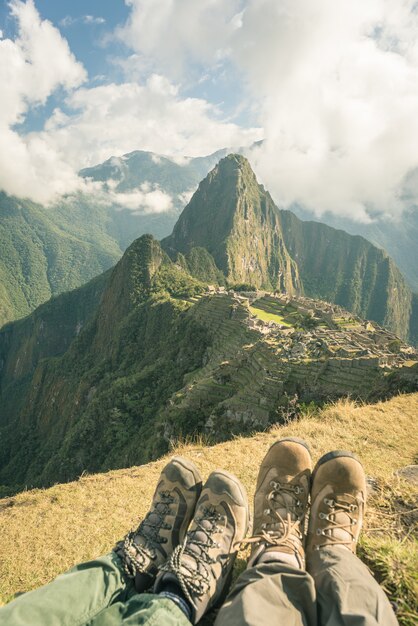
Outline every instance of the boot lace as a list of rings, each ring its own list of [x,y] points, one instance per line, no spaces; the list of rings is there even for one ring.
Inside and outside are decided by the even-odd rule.
[[[194,607],[196,605],[193,596],[202,596],[208,591],[212,576],[211,565],[215,563],[217,559],[210,556],[209,551],[214,548],[219,548],[220,544],[214,540],[213,533],[223,532],[223,526],[219,526],[219,522],[223,521],[224,517],[211,508],[204,508],[201,516],[194,518],[195,527],[188,532],[182,545],[176,547],[168,561],[159,570],[169,572],[175,575],[185,596]],[[184,554],[192,559],[190,564],[187,559],[183,559]]]
[[[304,507],[302,502],[298,496],[304,492],[304,487],[296,485],[271,481],[270,485],[272,488],[267,497],[268,507],[263,511],[264,517],[271,521],[261,523],[261,531],[257,534],[241,542],[247,544],[264,542],[267,546],[286,546],[294,549],[294,544],[295,538],[302,540],[301,523],[304,517]],[[285,519],[277,510],[283,508],[287,511]],[[290,500],[285,498],[286,495],[290,496]],[[279,528],[273,527],[279,523]]]
[[[135,577],[136,573],[145,573],[148,563],[156,559],[157,555],[156,551],[160,545],[167,542],[167,538],[160,536],[160,530],[163,529],[171,530],[172,526],[165,521],[166,516],[171,513],[170,505],[174,502],[173,496],[167,491],[160,491],[154,506],[146,515],[136,530],[131,530],[120,543],[118,552],[122,558],[124,571],[131,578]],[[136,544],[135,539],[139,536],[145,540],[145,544]]]
[[[324,503],[328,508],[328,513],[320,512],[318,517],[322,520],[326,520],[329,524],[317,529],[317,535],[322,535],[326,537],[326,541],[316,544],[315,549],[319,549],[322,547],[332,545],[346,545],[351,547],[351,544],[356,541],[356,535],[355,528],[357,524],[357,519],[352,514],[358,511],[358,499],[350,494],[344,494],[344,497],[338,496],[334,496],[334,498],[324,498]],[[337,529],[341,529],[348,533],[349,537],[346,541],[335,536],[333,532]],[[339,513],[346,514],[346,521],[343,522],[336,519]]]

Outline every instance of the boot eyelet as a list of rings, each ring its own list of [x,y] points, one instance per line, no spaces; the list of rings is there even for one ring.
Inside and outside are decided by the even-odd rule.
[[[323,534],[323,533],[322,529],[320,529],[318,528],[316,532],[316,533],[318,536]]]
[[[297,494],[297,495],[301,493],[301,490],[299,486],[295,486],[294,489],[295,494]]]
[[[270,513],[270,509],[268,508],[264,510],[263,513],[265,515],[269,515]]]
[[[355,519],[352,519],[351,522],[351,526],[356,526],[357,522]]]
[[[276,488],[277,484],[276,482],[272,480],[271,482],[270,480],[270,486],[274,488]]]
[[[325,513],[321,512],[319,514],[319,518],[323,520],[326,519],[328,519],[328,517]]]

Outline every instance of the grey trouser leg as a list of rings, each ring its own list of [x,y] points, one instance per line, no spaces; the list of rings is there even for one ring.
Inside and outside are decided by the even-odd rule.
[[[399,626],[387,597],[364,564],[348,550],[343,547],[337,546],[332,548],[319,550],[312,555],[307,565],[309,573],[294,569],[286,564],[278,562],[259,564],[247,570],[240,576],[217,617],[215,626],[395,626]]]
[[[336,546],[313,552],[308,562],[307,567],[314,580],[317,593],[318,619],[320,626],[398,626],[397,620],[387,597],[366,566],[360,559],[342,546]]]
[[[317,626],[316,615],[315,589],[313,580],[309,574],[280,562],[271,562],[257,565],[244,571],[238,579],[227,599],[217,615],[215,626]]]

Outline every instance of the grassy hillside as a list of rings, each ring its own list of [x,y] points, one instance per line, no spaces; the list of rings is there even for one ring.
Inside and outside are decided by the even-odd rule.
[[[330,449],[350,449],[360,456],[373,488],[370,496],[365,528],[360,542],[360,552],[399,609],[400,624],[411,626],[418,620],[416,563],[418,556],[416,497],[418,490],[399,476],[397,470],[416,461],[418,433],[413,427],[418,410],[418,394],[397,396],[387,402],[359,407],[348,401],[341,401],[318,413],[307,413],[288,425],[272,428],[267,432],[246,438],[240,438],[210,447],[201,441],[175,445],[173,452],[189,457],[196,463],[206,478],[214,468],[222,467],[236,474],[243,481],[252,499],[259,464],[271,443],[282,436],[304,437],[310,444],[314,460]],[[77,481],[43,490],[34,490],[0,501],[0,552],[2,556],[0,575],[1,602],[8,602],[16,593],[27,591],[47,582],[62,571],[76,563],[107,552],[117,540],[145,514],[160,471],[168,457],[147,465],[96,475],[85,475]],[[246,554],[242,552],[235,570],[242,569]]]

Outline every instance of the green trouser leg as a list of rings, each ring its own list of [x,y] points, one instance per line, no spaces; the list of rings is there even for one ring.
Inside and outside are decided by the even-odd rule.
[[[247,570],[241,575],[217,617],[216,626],[365,626],[397,626],[398,623],[386,596],[365,565],[354,555],[343,547],[338,546],[320,550],[314,553],[308,563],[309,573],[294,569],[281,562],[261,563]]]
[[[107,555],[88,562],[77,565],[67,572],[59,576],[50,583],[40,588],[22,595],[0,609],[0,626],[84,626],[95,616],[113,603],[126,600],[134,591],[133,582],[124,575],[120,565],[120,558],[113,552]]]
[[[151,594],[135,594],[126,602],[118,602],[112,605],[101,612],[90,622],[85,626],[187,626],[191,626],[191,624],[179,607],[170,599]]]
[[[119,557],[113,552],[105,556],[76,566],[41,588],[24,594],[0,609],[0,626],[129,626],[147,624],[152,625],[163,624],[169,626],[191,626],[181,610],[169,599],[149,594],[136,594],[132,580],[124,575]]]

